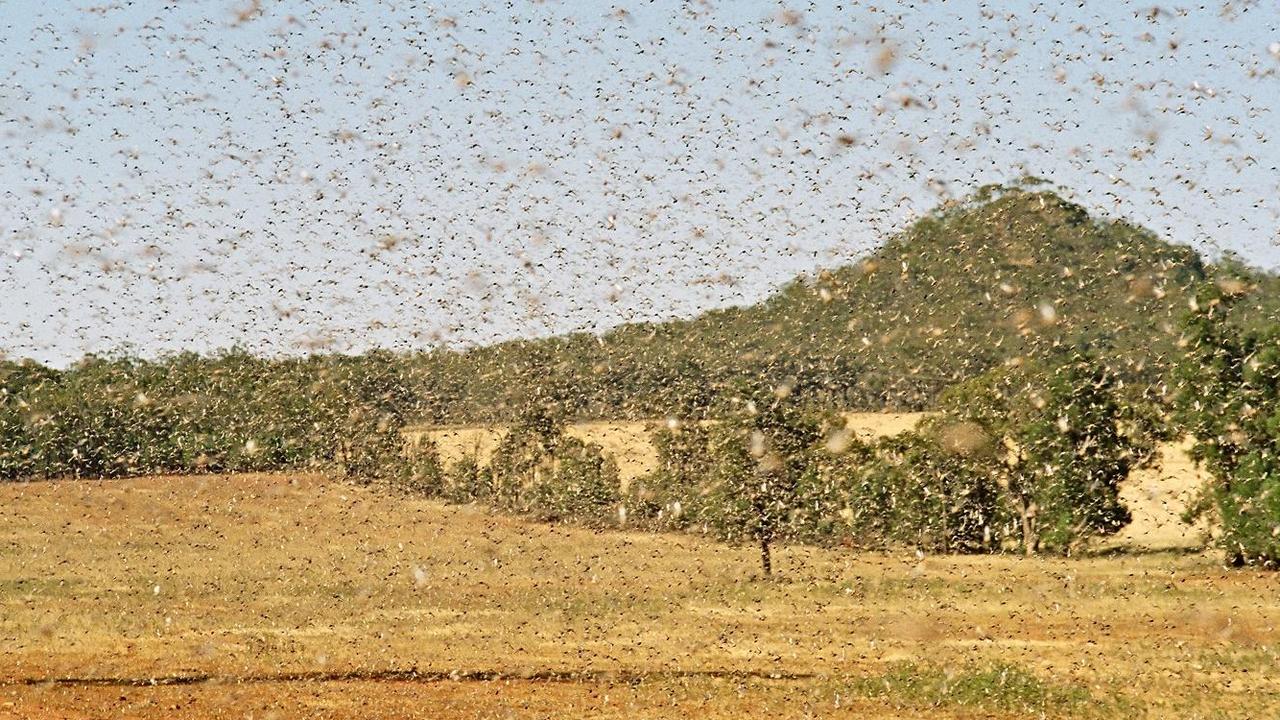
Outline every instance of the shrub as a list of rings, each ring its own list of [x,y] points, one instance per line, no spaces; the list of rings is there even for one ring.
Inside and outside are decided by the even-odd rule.
[[[408,491],[427,497],[443,497],[446,493],[447,482],[446,473],[440,458],[437,444],[429,438],[424,438],[406,451],[406,475],[401,485]]]
[[[493,481],[490,469],[482,465],[473,454],[464,457],[448,469],[445,474],[444,498],[450,502],[463,504],[480,501],[488,501],[493,496]]]
[[[863,495],[850,501],[872,511],[861,518],[859,533],[865,537],[881,538],[888,544],[907,545],[933,552],[975,552],[988,551],[999,547],[999,490],[991,475],[962,455],[950,451],[928,434],[934,429],[927,422],[920,432],[909,432],[882,440],[874,447],[874,458],[863,484],[853,487]]]
[[[619,481],[615,464],[605,457],[600,446],[564,436],[556,445],[551,472],[530,488],[528,506],[533,514],[540,519],[550,521],[569,521],[593,527],[602,527],[617,523],[620,504]]]
[[[535,405],[523,412],[496,449],[490,465],[495,501],[499,507],[545,520],[576,522],[597,527],[616,522],[620,499],[618,475],[615,465],[604,457],[600,447],[565,435],[562,422],[543,406]]]
[[[709,448],[711,434],[708,426],[698,423],[672,423],[655,431],[652,436],[658,462],[654,471],[629,484],[626,502],[629,521],[650,529],[661,530],[686,529],[697,516],[696,506],[702,490],[710,478],[714,465]]]
[[[521,514],[532,511],[533,489],[548,481],[553,471],[553,462],[557,446],[563,438],[563,429],[559,420],[543,407],[535,406],[524,411],[502,439],[493,454],[489,467],[492,474],[495,505]]]
[[[793,532],[797,540],[818,544],[867,548],[888,545],[893,520],[886,511],[890,506],[892,495],[882,476],[876,473],[877,446],[855,440],[847,430],[836,429],[837,444],[827,442],[818,453],[814,469],[802,475],[797,491],[798,499],[793,524]]]

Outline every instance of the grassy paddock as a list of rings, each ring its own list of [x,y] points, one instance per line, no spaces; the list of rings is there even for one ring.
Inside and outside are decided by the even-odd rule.
[[[226,716],[230,717],[475,716],[734,717],[774,709],[780,716],[959,717],[1271,717],[1280,712],[1280,674],[1271,672],[1280,644],[1280,602],[1274,574],[1223,569],[1217,556],[1188,552],[1116,553],[1072,560],[1007,557],[918,557],[912,552],[867,555],[790,546],[778,552],[779,580],[760,580],[754,548],[730,548],[691,537],[602,532],[528,523],[473,507],[454,507],[310,476],[242,475],[0,484],[0,717],[101,717]],[[132,687],[165,677],[214,678],[192,685]],[[48,683],[57,678],[99,679],[117,684]]]

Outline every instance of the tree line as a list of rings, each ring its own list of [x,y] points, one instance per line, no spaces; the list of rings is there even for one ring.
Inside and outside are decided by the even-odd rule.
[[[481,501],[546,519],[703,533],[728,541],[759,546],[763,574],[772,572],[771,549],[778,541],[867,548],[909,545],[932,552],[993,552],[1018,547],[1029,554],[1044,551],[1067,553],[1096,537],[1114,533],[1129,521],[1128,513],[1119,500],[1118,487],[1132,469],[1154,460],[1155,425],[1128,409],[1114,376],[1086,357],[1074,356],[1052,363],[1003,368],[961,384],[945,395],[936,412],[914,431],[872,442],[857,438],[837,413],[813,414],[794,401],[790,386],[742,387],[727,403],[733,410],[713,421],[670,421],[653,434],[659,466],[621,491],[615,469],[598,447],[564,436],[563,426],[542,409],[524,415],[505,437],[485,469],[473,458],[437,475],[428,492],[457,502]]]
[[[1246,295],[1238,282],[1205,283],[1181,325],[1187,353],[1165,393],[1130,383],[1085,351],[1066,349],[1044,358],[1007,363],[946,389],[927,418],[912,431],[872,441],[858,439],[836,412],[818,412],[796,399],[794,384],[743,383],[707,404],[720,409],[711,420],[696,420],[697,406],[654,431],[657,469],[621,489],[616,469],[598,446],[567,437],[551,401],[521,415],[485,467],[473,456],[445,470],[429,445],[421,455],[434,470],[429,493],[456,502],[482,502],[545,519],[663,531],[693,532],[760,547],[762,573],[772,572],[772,547],[779,541],[862,548],[913,547],[934,553],[1010,552],[1070,554],[1122,529],[1132,519],[1118,492],[1133,471],[1158,462],[1157,444],[1187,434],[1194,440],[1192,452],[1212,477],[1184,519],[1210,518],[1219,531],[1216,541],[1233,564],[1280,565],[1280,326],[1240,322],[1227,312]]]
[[[317,356],[301,359],[268,360],[238,350],[211,357],[183,354],[151,362],[127,357],[88,357],[67,370],[55,370],[30,362],[0,362],[0,479],[83,477],[102,478],[147,474],[263,471],[308,468],[334,470],[353,477],[378,477],[400,470],[402,451],[401,430],[413,405],[413,392],[397,357],[389,353],[372,353],[363,357]]]
[[[446,469],[429,446],[417,453],[404,452],[403,429],[422,414],[424,381],[402,357],[387,353],[268,360],[236,350],[207,358],[186,353],[157,361],[95,356],[61,372],[30,362],[0,362],[0,479],[313,469],[380,481],[453,502],[480,502],[545,520],[704,533],[729,541],[757,544],[766,574],[776,542],[873,547],[909,545],[933,552],[1073,552],[1099,537],[1115,533],[1130,520],[1117,489],[1133,470],[1155,461],[1156,442],[1189,433],[1194,455],[1213,477],[1188,515],[1211,520],[1220,531],[1217,541],[1233,563],[1276,566],[1280,554],[1280,325],[1236,317],[1249,294],[1244,281],[1218,281],[1200,286],[1180,327],[1185,357],[1164,389],[1129,382],[1085,348],[1064,346],[1054,352],[1004,363],[942,391],[928,419],[910,433],[871,442],[856,438],[831,409],[816,406],[803,391],[804,378],[763,376],[716,387],[689,384],[665,405],[671,421],[655,433],[658,469],[623,489],[614,462],[597,446],[565,435],[572,387],[529,382],[513,426],[487,465],[472,457]]]

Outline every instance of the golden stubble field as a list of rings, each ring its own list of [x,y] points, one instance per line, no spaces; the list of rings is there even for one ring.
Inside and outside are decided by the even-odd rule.
[[[657,464],[657,456],[650,438],[663,421],[649,421],[619,422],[600,421],[572,424],[565,429],[569,435],[600,445],[605,453],[611,456],[618,466],[620,478],[624,484],[652,470]],[[448,426],[411,429],[405,433],[411,444],[426,439],[435,441],[443,463],[450,466],[468,455],[484,462],[490,457],[507,430],[501,426]],[[844,413],[848,428],[863,439],[896,434],[912,428],[925,414],[921,413]]]
[[[779,579],[758,579],[756,553],[688,536],[593,531],[525,522],[471,506],[458,507],[306,475],[242,475],[0,484],[0,718],[620,717],[1063,717],[1280,717],[1280,674],[1274,670],[1280,645],[1280,595],[1275,574],[1223,569],[1216,554],[1184,549],[1154,551],[1118,540],[1119,548],[1086,558],[942,557],[790,547],[778,552]],[[1040,683],[1030,689],[1000,685],[989,700],[975,679],[992,668]],[[1163,508],[1175,494],[1157,475],[1130,488],[1137,500]],[[901,683],[906,663],[949,689],[939,693]]]

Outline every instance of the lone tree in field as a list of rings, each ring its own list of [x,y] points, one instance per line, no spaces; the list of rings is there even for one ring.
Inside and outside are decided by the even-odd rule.
[[[1114,375],[1086,357],[1076,356],[1057,363],[1044,362],[992,371],[946,391],[942,399],[939,437],[956,451],[964,453],[991,475],[1020,534],[1023,551],[1029,555],[1045,550],[1069,553],[1076,545],[1093,537],[1113,534],[1129,522],[1130,514],[1119,498],[1119,484],[1127,478],[1131,470],[1153,460],[1155,444],[1143,434],[1126,428],[1130,413],[1123,405]]]
[[[1184,323],[1187,353],[1178,371],[1178,386],[1175,402],[1178,422],[1194,439],[1191,456],[1209,469],[1212,479],[1188,514],[1188,519],[1214,514],[1222,530],[1217,542],[1234,565],[1255,564],[1272,568],[1280,567],[1280,325],[1273,323],[1263,327],[1241,328],[1242,323],[1232,323],[1230,311],[1244,291],[1243,283],[1229,281],[1201,288]]]
[[[708,504],[710,518],[721,536],[732,541],[757,543],[760,549],[762,572],[767,576],[772,574],[771,548],[774,542],[784,531],[799,499],[797,491],[803,474],[812,468],[812,451],[820,436],[817,424],[789,404],[783,391],[772,395],[756,394],[756,399],[744,401],[742,409],[717,428],[711,443],[711,451],[715,460],[716,492],[720,497]]]

